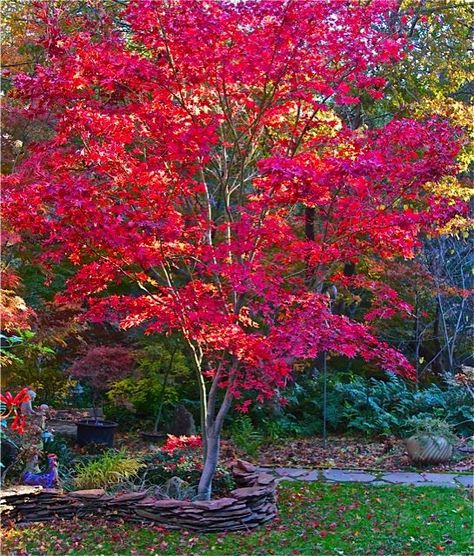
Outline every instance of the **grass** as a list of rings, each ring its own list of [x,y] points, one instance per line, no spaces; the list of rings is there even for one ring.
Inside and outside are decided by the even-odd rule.
[[[200,535],[190,532],[169,532],[159,527],[79,521],[40,524],[4,531],[2,552],[4,556],[57,555],[66,554],[94,556],[106,555],[207,556],[297,556],[330,555],[349,556],[364,555],[396,556],[465,555],[472,554],[471,538],[473,518],[473,507],[464,490],[438,487],[376,486],[369,487],[359,484],[332,485],[328,484],[295,482],[281,484],[279,494],[280,518],[268,526],[248,533],[235,533]]]

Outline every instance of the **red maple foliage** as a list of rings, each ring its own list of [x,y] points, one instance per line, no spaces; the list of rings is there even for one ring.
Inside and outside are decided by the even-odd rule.
[[[199,435],[185,436],[176,436],[168,434],[166,442],[159,449],[169,454],[173,454],[177,450],[189,450],[202,447],[202,439]]]
[[[69,369],[69,373],[75,378],[86,381],[93,389],[99,393],[106,390],[112,384],[131,374],[134,368],[135,363],[135,359],[132,352],[128,348],[120,346],[96,346],[90,348],[84,356],[76,360]]]
[[[127,328],[140,325],[148,332],[179,331],[193,353],[199,377],[206,459],[199,494],[209,497],[223,419],[234,399],[238,404],[246,390],[256,391],[260,402],[285,384],[295,358],[313,358],[323,350],[372,361],[387,370],[410,375],[411,367],[402,355],[376,338],[369,325],[332,312],[324,287],[344,280],[343,264],[413,256],[421,231],[432,231],[462,207],[434,196],[423,185],[456,172],[455,158],[461,144],[460,132],[439,118],[395,120],[380,129],[353,129],[336,116],[339,109],[359,105],[362,94],[381,99],[384,88],[383,67],[402,58],[407,40],[390,25],[397,2],[381,0],[365,3],[335,0],[186,1],[132,0],[125,10],[126,32],[115,31],[108,23],[101,29],[84,27],[68,34],[52,9],[44,11],[46,62],[31,75],[18,74],[14,94],[28,117],[53,121],[55,135],[36,144],[5,185],[5,212],[9,223],[40,238],[44,264],[67,259],[77,268],[60,299],[87,303],[90,320],[108,320]],[[406,308],[374,278],[362,284],[373,292],[375,304],[371,319]],[[133,284],[129,294],[116,295],[117,284]]]

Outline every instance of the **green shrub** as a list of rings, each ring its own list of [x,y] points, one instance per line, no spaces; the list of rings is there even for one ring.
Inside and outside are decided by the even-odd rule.
[[[444,390],[436,385],[415,389],[413,385],[398,377],[390,376],[387,381],[372,379],[368,381],[358,377],[348,384],[340,384],[335,386],[335,391],[339,397],[341,405],[341,416],[346,425],[348,430],[369,435],[373,434],[406,436],[409,432],[411,418],[441,417],[454,428],[456,434],[469,435],[473,434],[474,410],[468,394],[462,387],[450,386]]]
[[[391,375],[386,380],[370,379],[345,373],[330,372],[328,377],[326,410],[328,431],[334,433],[350,432],[368,436],[387,435],[408,436],[410,427],[409,420],[414,417],[422,418],[431,417],[441,418],[451,425],[456,434],[464,436],[474,435],[474,409],[471,397],[463,386],[449,385],[444,388],[434,384],[417,388],[413,382]],[[268,406],[255,406],[250,411],[251,422],[243,425],[237,420],[232,430],[235,428],[235,441],[245,444],[246,434],[252,442],[250,433],[261,432],[269,441],[275,441],[286,436],[301,436],[321,434],[323,427],[323,378],[319,376],[313,379],[301,375],[297,381],[281,392],[281,396],[287,399],[287,405],[279,412]]]
[[[163,413],[162,417],[166,418],[177,401],[187,397],[186,389],[193,382],[189,379],[193,374],[184,354],[178,349],[158,336],[149,336],[142,341],[142,347],[138,353],[137,362],[139,377],[126,378],[113,384],[107,393],[108,403],[106,407],[109,416],[125,425],[131,425],[134,419],[146,420],[153,424],[160,404],[163,404]]]
[[[447,440],[453,445],[458,441],[457,437],[453,433],[453,427],[445,421],[441,419],[429,417],[428,418],[416,417],[411,417],[406,425],[411,429],[410,436],[414,436],[418,438],[429,437],[435,438],[442,437]]]

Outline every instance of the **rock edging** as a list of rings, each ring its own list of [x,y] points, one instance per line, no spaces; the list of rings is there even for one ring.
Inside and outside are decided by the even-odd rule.
[[[75,491],[68,493],[55,489],[44,489],[40,487],[20,486],[1,491],[0,510],[4,522],[8,520],[17,523],[24,523],[50,521],[55,519],[92,518],[98,517],[113,521],[122,520],[134,522],[146,522],[172,529],[187,529],[200,532],[209,532],[249,530],[272,520],[277,515],[276,498],[276,481],[274,476],[257,470],[255,466],[246,462],[238,461],[231,467],[238,487],[230,492],[228,497],[207,501],[186,501],[171,499],[160,500],[141,492],[133,492],[115,495],[108,495],[101,489]]]

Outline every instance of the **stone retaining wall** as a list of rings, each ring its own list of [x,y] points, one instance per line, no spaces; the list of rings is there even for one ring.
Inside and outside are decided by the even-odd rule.
[[[123,520],[135,522],[149,522],[173,529],[187,529],[200,532],[244,530],[250,529],[272,520],[276,515],[276,482],[274,476],[260,472],[252,465],[245,462],[238,462],[232,467],[238,488],[230,492],[229,497],[208,501],[183,501],[171,499],[158,499],[148,495],[144,492],[133,492],[116,495],[107,495],[103,489],[75,491],[66,494],[58,490],[35,487],[20,486],[2,491],[0,505],[2,521],[9,520],[17,523],[49,521],[56,519],[70,519],[74,517],[89,518],[101,517],[110,520]]]

